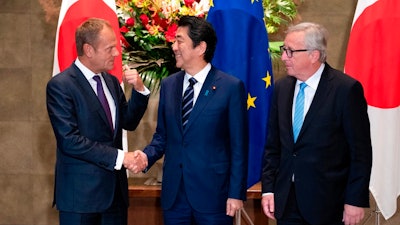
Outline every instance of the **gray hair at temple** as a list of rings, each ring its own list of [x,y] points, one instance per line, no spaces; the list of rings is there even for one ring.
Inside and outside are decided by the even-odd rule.
[[[304,32],[305,36],[304,38],[305,46],[306,49],[314,50],[318,50],[320,53],[319,61],[323,64],[326,60],[327,56],[327,47],[328,31],[322,25],[314,23],[308,22],[305,22],[292,26],[289,27],[286,33],[299,32]]]

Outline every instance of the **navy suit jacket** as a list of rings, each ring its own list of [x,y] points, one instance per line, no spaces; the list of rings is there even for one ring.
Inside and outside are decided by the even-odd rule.
[[[118,81],[112,74],[101,73],[116,104],[115,129],[113,133],[107,121],[106,115],[95,93],[87,80],[79,69],[74,64],[51,79],[47,86],[47,109],[57,142],[57,153],[55,177],[55,193],[54,202],[59,210],[64,211],[83,213],[101,212],[110,207],[115,191],[120,191],[128,207],[128,189],[126,172],[125,167],[118,171],[114,169],[117,156],[117,149],[122,149],[122,129],[135,130],[147,107],[148,97],[134,91],[128,103]],[[119,182],[120,190],[116,190],[116,183]]]
[[[275,216],[279,219],[282,215],[287,202],[293,174],[295,178],[294,183],[299,209],[305,219],[312,224],[327,224],[342,216],[344,203],[361,207],[369,207],[369,184],[372,161],[372,153],[369,121],[367,113],[367,106],[362,87],[359,82],[326,64],[313,100],[305,119],[296,143],[294,144],[292,126],[292,107],[296,78],[288,76],[276,81],[268,126],[268,136],[266,142],[262,178],[262,193],[273,192],[275,200]]]
[[[144,150],[148,157],[149,167],[165,154],[164,160],[161,201],[163,209],[167,209],[172,206],[178,194],[179,187],[182,180],[189,201],[193,208],[201,212],[225,212],[227,198],[232,198],[245,200],[246,196],[247,161],[248,148],[247,125],[246,96],[243,82],[212,67],[204,83],[190,116],[189,121],[184,131],[182,125],[182,93],[183,81],[185,72],[181,71],[164,79],[161,85],[157,127],[151,143]]]

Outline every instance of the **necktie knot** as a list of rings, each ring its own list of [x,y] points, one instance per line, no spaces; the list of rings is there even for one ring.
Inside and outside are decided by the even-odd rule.
[[[301,83],[300,84],[300,91],[304,91],[304,88],[308,85],[304,82],[303,82]]]
[[[99,75],[94,75],[93,78],[98,84],[100,82],[101,84],[101,80]]]
[[[189,85],[193,87],[195,83],[196,85],[197,81],[196,79],[192,77],[192,78],[189,79],[189,83],[191,83]]]

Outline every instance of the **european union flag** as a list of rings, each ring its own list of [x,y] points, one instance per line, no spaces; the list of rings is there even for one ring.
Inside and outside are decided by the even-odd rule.
[[[247,105],[249,120],[249,149],[248,180],[247,184],[249,188],[261,179],[261,166],[263,151],[266,135],[267,118],[269,113],[270,101],[272,93],[273,83],[271,59],[268,50],[268,38],[263,18],[263,12],[262,1],[248,0],[214,0],[214,7],[211,8],[208,14],[207,19],[213,26],[216,31],[218,40],[217,46],[213,61],[213,65],[222,70],[241,79],[245,83],[248,94]]]

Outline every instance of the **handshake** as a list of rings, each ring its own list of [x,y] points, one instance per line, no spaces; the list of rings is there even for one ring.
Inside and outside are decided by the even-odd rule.
[[[134,152],[129,152],[125,153],[124,159],[123,162],[123,166],[127,169],[134,173],[138,173],[144,170],[148,165],[148,161],[147,156],[143,151],[139,150],[135,150]]]

